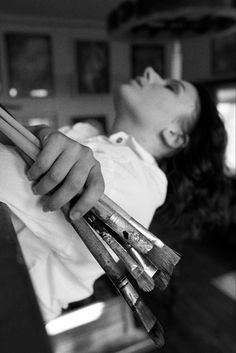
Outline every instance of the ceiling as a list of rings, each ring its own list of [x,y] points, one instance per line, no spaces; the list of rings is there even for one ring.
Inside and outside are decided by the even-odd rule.
[[[0,0],[0,15],[6,15],[31,16],[50,17],[66,19],[75,19],[93,21],[105,21],[107,14],[113,9],[120,3],[125,0]]]

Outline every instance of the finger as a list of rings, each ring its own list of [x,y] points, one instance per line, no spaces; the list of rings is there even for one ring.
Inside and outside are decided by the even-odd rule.
[[[62,153],[47,172],[44,176],[42,176],[38,183],[36,183],[33,187],[33,192],[36,194],[40,195],[44,195],[52,191],[57,186],[66,178],[73,166],[75,162],[74,161],[73,155],[71,153],[67,152],[68,153]]]
[[[40,124],[42,125],[38,125],[30,127],[30,131],[36,136],[38,137],[43,147],[46,141],[49,136],[55,133],[55,134],[59,134],[60,133],[56,130],[46,125]]]
[[[78,219],[88,212],[95,204],[100,198],[104,192],[104,180],[101,173],[100,166],[98,163],[97,165],[92,168],[89,175],[86,183],[86,187],[76,203],[73,207],[70,212],[70,218],[73,220]]]
[[[30,180],[36,180],[42,176],[51,168],[53,164],[63,151],[64,145],[63,137],[62,139],[59,135],[60,134],[52,133],[50,134],[51,138],[44,142],[44,146],[40,153],[39,154],[36,160],[28,171],[27,175]],[[50,135],[44,135],[45,137],[47,136],[48,137]]]
[[[49,128],[48,126],[44,124],[39,124],[41,125],[35,125],[27,126],[27,129],[31,132],[38,137],[39,137],[38,134],[40,130],[45,128]]]
[[[77,162],[70,171],[67,176],[63,181],[63,183],[60,188],[57,189],[50,197],[47,203],[43,207],[43,211],[53,211],[58,209],[73,199],[84,187],[89,173],[89,169],[87,165],[81,166],[79,162]]]

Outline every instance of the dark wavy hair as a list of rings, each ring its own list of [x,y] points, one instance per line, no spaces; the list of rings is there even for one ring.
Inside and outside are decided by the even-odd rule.
[[[162,222],[172,226],[184,226],[193,237],[198,236],[204,222],[220,223],[225,215],[222,209],[220,195],[223,195],[227,187],[227,179],[225,171],[225,152],[227,141],[227,137],[223,122],[219,115],[215,103],[208,92],[205,87],[199,84],[195,84],[198,93],[200,105],[200,111],[198,115],[197,120],[189,136],[189,142],[186,147],[175,155],[162,162],[161,166],[165,170],[169,182],[166,203],[157,211],[157,215]]]

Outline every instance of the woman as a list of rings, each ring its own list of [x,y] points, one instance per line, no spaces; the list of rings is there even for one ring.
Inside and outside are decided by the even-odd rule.
[[[93,281],[101,275],[101,271],[92,260],[79,240],[64,220],[60,212],[47,212],[57,210],[79,193],[80,197],[71,210],[70,218],[79,218],[93,206],[103,193],[105,184],[105,193],[145,226],[149,226],[156,208],[160,207],[165,201],[167,189],[167,179],[165,174],[158,164],[167,161],[167,177],[174,182],[178,182],[178,187],[173,189],[173,198],[183,197],[188,201],[193,201],[192,191],[196,182],[206,188],[205,181],[209,176],[218,178],[218,173],[223,173],[223,157],[225,145],[225,134],[223,125],[215,109],[209,111],[207,98],[202,94],[200,89],[185,81],[164,80],[151,68],[147,68],[143,76],[122,85],[115,95],[115,107],[116,115],[109,137],[101,136],[94,136],[82,141],[76,126],[67,132],[67,136],[59,132],[55,132],[48,128],[39,128],[37,133],[42,143],[42,150],[37,160],[27,171],[28,182],[25,176],[25,167],[16,154],[3,147],[0,151],[3,168],[0,173],[0,200],[8,204],[12,212],[17,218],[18,235],[46,320],[54,317],[70,302],[82,299],[91,294]],[[217,150],[218,154],[217,160],[211,152]],[[187,194],[190,187],[191,197]],[[10,196],[8,190],[14,190]]]

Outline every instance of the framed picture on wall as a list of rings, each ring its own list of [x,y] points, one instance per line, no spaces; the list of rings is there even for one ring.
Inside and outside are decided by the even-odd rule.
[[[149,44],[135,44],[131,46],[131,65],[132,77],[134,77],[142,75],[146,67],[150,66],[158,72],[161,76],[165,76],[165,58],[164,47],[163,45]]]
[[[0,95],[2,94],[3,90],[3,84],[2,69],[2,63],[1,61],[2,57],[1,46],[0,48]]]
[[[212,73],[213,75],[236,74],[236,33],[235,33],[225,36],[221,36],[218,38],[213,39],[211,45],[211,55],[212,69]]]
[[[107,42],[101,41],[76,41],[76,59],[77,75],[78,89],[79,93],[86,94],[94,94],[109,93],[110,85],[110,69],[109,46]]]
[[[1,95],[3,88],[2,78],[1,73],[1,61],[0,64],[0,95]]]
[[[53,77],[52,60],[51,39],[48,35],[21,33],[6,33],[5,38],[7,62],[8,90],[10,97],[16,97],[23,96],[43,98],[52,95],[53,91]]]

